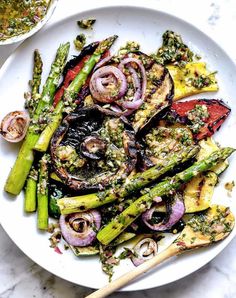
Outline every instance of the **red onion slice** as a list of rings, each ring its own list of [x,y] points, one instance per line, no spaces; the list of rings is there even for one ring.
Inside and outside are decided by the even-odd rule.
[[[150,259],[154,257],[157,253],[158,249],[157,243],[151,238],[143,238],[139,243],[135,245],[134,250],[134,254],[131,258],[131,260],[135,266],[138,266],[145,262],[145,261]]]
[[[20,142],[25,136],[29,125],[30,119],[28,113],[24,111],[15,111],[7,114],[3,119],[1,123],[0,133],[4,139],[10,142],[17,143],[15,142]]]
[[[90,90],[92,95],[97,101],[105,103],[110,103],[120,98],[126,93],[127,89],[127,83],[125,75],[123,74],[121,70],[114,66],[103,66],[95,71],[92,76],[90,82]]]
[[[125,65],[129,64],[128,69],[133,79],[133,82],[135,90],[134,96],[132,101],[126,101],[122,103],[123,107],[127,109],[131,109],[135,110],[139,108],[142,104],[144,100],[147,82],[146,72],[144,67],[142,63],[139,59],[135,58],[127,58],[123,60],[122,60],[119,65],[119,69],[123,70],[125,66]],[[130,67],[130,63],[135,63],[139,68],[141,73],[142,83],[141,85],[140,79],[136,70],[131,66]]]
[[[67,215],[61,215],[59,221],[60,228],[63,236],[66,241],[69,245],[77,246],[81,246],[81,247],[89,245],[95,240],[96,236],[96,230],[99,230],[101,223],[101,217],[100,213],[96,210],[91,210],[87,212],[76,213]]]
[[[107,56],[99,61],[94,68],[94,71],[103,66],[112,59],[112,55],[109,53]]]
[[[185,207],[184,202],[181,196],[180,195],[176,195],[173,201],[170,206],[170,211],[166,218],[161,222],[157,224],[150,224],[149,222],[152,218],[154,211],[155,213],[156,208],[154,207],[148,210],[142,214],[142,219],[145,224],[151,229],[157,231],[163,231],[168,230],[182,218],[185,212]]]
[[[144,97],[146,89],[147,81],[146,72],[144,67],[142,63],[139,59],[130,57],[131,58],[126,58],[123,60],[121,62],[118,67],[121,69],[123,69],[124,66],[128,64],[133,63],[137,64],[140,70],[142,79],[142,84],[141,89],[142,89],[140,97],[142,99],[144,99]],[[128,66],[133,69],[135,69],[131,66]],[[135,77],[134,78],[136,81]]]

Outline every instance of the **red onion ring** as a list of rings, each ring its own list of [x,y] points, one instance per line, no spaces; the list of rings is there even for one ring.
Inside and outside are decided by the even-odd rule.
[[[7,114],[3,119],[1,123],[0,133],[4,139],[10,142],[17,143],[15,142],[20,142],[25,136],[29,125],[30,119],[28,113],[24,111],[15,111]]]
[[[126,93],[127,89],[127,83],[125,75],[123,74],[121,70],[114,66],[103,66],[95,71],[92,76],[90,81],[90,85],[89,85],[92,96],[98,101],[104,103],[110,103],[120,98]],[[110,88],[109,83],[116,84],[115,88],[116,94],[114,94],[114,88]],[[106,78],[106,76],[108,76],[111,78]]]
[[[152,216],[156,209],[156,206],[148,210],[142,214],[142,219],[145,224],[151,229],[157,231],[161,231],[168,230],[182,218],[185,212],[185,207],[183,199],[178,195],[176,195],[170,207],[170,213],[168,217],[166,218],[161,222],[157,224],[150,224],[149,221],[151,220]]]
[[[131,258],[131,260],[135,266],[138,266],[145,262],[147,260],[152,258],[156,255],[158,250],[158,246],[156,242],[151,238],[143,238],[139,243],[135,245],[134,250],[134,254]],[[146,250],[143,251],[143,248],[147,245]]]
[[[134,63],[138,66],[141,72],[142,80],[142,85],[140,84],[140,80],[136,71],[132,66],[129,66],[128,68],[131,73],[134,83],[134,85],[136,89],[136,91],[134,95],[133,101],[135,101],[139,99],[144,100],[145,93],[146,89],[147,81],[146,72],[144,67],[142,63],[139,59],[130,57],[131,58],[126,58],[120,62],[119,67],[122,71],[126,64]]]
[[[90,211],[65,215],[60,215],[59,223],[62,235],[66,242],[70,245],[77,246],[81,246],[81,247],[89,245],[95,240],[97,234],[95,230],[99,230],[101,223],[101,217],[100,213],[96,210],[90,210]]]
[[[110,53],[106,56],[106,57],[102,59],[95,65],[94,70],[94,71],[103,66],[108,62],[111,60],[112,56]]]

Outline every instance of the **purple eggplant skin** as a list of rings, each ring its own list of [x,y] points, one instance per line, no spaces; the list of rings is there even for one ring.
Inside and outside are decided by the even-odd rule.
[[[75,149],[80,156],[84,154],[80,151],[82,142],[89,136],[96,136],[103,122],[104,118],[109,117],[119,119],[124,123],[123,138],[123,146],[125,153],[126,159],[122,164],[123,173],[122,177],[116,176],[115,175],[118,170],[112,175],[113,179],[124,179],[135,168],[137,161],[137,150],[134,130],[128,120],[124,117],[117,118],[115,113],[95,105],[92,107],[80,109],[77,113],[72,113],[65,117],[61,124],[53,136],[51,141],[50,152],[51,150],[52,165],[56,173],[67,186],[74,190],[82,191],[91,190],[103,190],[105,186],[113,182],[111,177],[106,178],[101,182],[92,184],[86,179],[82,179],[72,175],[68,171],[63,165],[58,164],[58,158],[56,154],[57,148],[60,144],[64,146],[69,145]],[[91,160],[90,158],[89,162],[95,163],[97,160]],[[90,172],[90,166],[84,170]],[[89,164],[93,167],[93,165]]]

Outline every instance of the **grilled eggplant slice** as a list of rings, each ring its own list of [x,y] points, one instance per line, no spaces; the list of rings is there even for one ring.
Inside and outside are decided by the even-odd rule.
[[[208,71],[206,67],[206,63],[202,62],[189,62],[184,67],[180,67],[175,65],[166,65],[171,75],[174,82],[174,101],[184,98],[188,96],[198,94],[204,92],[214,92],[218,90],[218,85],[215,77],[215,73]]]
[[[141,130],[150,123],[150,121],[158,115],[162,111],[171,104],[174,94],[174,84],[171,76],[167,68],[166,68],[160,64],[153,62],[151,66],[147,64],[149,67],[146,66],[147,84],[143,105],[140,107],[134,115],[133,124],[134,129],[136,132]]]
[[[75,113],[69,114],[63,121],[61,125],[57,130],[54,135],[51,142],[51,154],[53,166],[56,173],[61,180],[72,189],[77,190],[102,190],[106,186],[110,184],[126,178],[135,167],[137,159],[137,154],[134,131],[132,127],[125,117],[115,117],[115,114],[96,106],[89,108],[84,108]]]
[[[118,67],[119,63],[123,61],[123,59],[127,59],[131,58],[137,60],[141,63],[145,70],[145,76],[147,81],[145,90],[142,90],[144,93],[143,99],[144,101],[141,107],[136,110],[132,112],[130,118],[132,122],[135,132],[141,131],[156,116],[164,109],[170,105],[171,105],[174,94],[174,86],[173,81],[169,72],[167,68],[162,65],[157,63],[153,58],[139,51],[135,51],[116,56],[109,60],[106,65]],[[122,97],[118,99],[115,103],[122,107],[122,103],[127,101],[134,95],[136,87],[133,81],[132,73],[128,71],[124,71],[127,83],[129,87],[126,93]],[[140,73],[138,67],[135,68],[135,63],[131,62],[132,68],[133,66],[138,75],[141,83],[142,83],[144,78],[143,73]]]

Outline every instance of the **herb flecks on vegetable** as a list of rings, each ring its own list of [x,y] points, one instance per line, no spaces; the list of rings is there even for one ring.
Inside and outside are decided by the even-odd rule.
[[[17,159],[9,175],[4,188],[6,192],[10,193],[14,195],[18,195],[22,189],[29,173],[34,160],[34,154],[33,150],[38,140],[40,135],[38,134],[41,129],[41,125],[40,120],[45,110],[49,111],[49,107],[51,106],[56,89],[62,72],[66,61],[69,50],[69,43],[65,43],[67,44],[63,44],[58,48],[54,62],[52,63],[50,72],[43,89],[40,99],[36,108],[26,136],[18,154]]]
[[[86,38],[85,34],[82,33],[78,35],[77,36],[74,40],[74,43],[75,47],[78,51],[82,50],[82,49],[84,46],[86,42]]]
[[[98,61],[99,61],[104,53],[105,52],[110,49],[110,48],[117,38],[119,36],[115,35],[100,42],[98,46],[90,57],[85,63],[83,67],[74,79],[70,84],[65,90],[64,97],[64,101],[61,99],[57,104],[53,112],[50,116],[50,121],[48,125],[41,134],[41,135],[36,145],[35,149],[44,152],[47,150],[52,136],[58,127],[61,121],[63,116],[63,112],[68,113],[72,112],[76,107],[76,102],[75,104],[76,97],[78,93],[81,89],[85,83],[89,75]]]
[[[174,101],[184,98],[191,95],[198,94],[204,92],[214,92],[219,89],[216,78],[216,72],[210,72],[207,67],[206,63],[200,61],[198,62],[189,62],[184,66],[180,68],[180,67],[171,64],[167,65],[167,67],[174,81]]]
[[[38,218],[37,219],[37,223],[38,229],[43,230],[47,230],[48,228],[48,217],[49,219],[48,212],[48,188],[49,168],[50,156],[46,153],[41,159],[39,165],[39,177],[37,187],[37,214]]]
[[[187,148],[180,154],[173,155],[170,159],[162,160],[153,167],[147,170],[142,173],[138,173],[131,178],[127,179],[124,184],[120,185],[119,183],[112,188],[110,188],[102,192],[74,197],[63,198],[58,200],[58,205],[60,209],[62,214],[67,214],[87,210],[101,206],[112,202],[117,200],[121,200],[127,196],[134,194],[138,191],[143,188],[147,185],[156,180],[161,176],[167,173],[172,170],[177,166],[193,158],[198,152],[199,148],[196,146]]]
[[[155,197],[162,197],[163,195],[167,195],[178,189],[185,183],[191,180],[191,179],[199,174],[208,170],[219,162],[226,159],[230,155],[236,150],[229,148],[224,148],[214,152],[209,156],[203,160],[195,163],[190,167],[171,178],[169,178],[161,182],[152,188],[145,194],[135,201],[126,209],[119,215],[114,218],[111,222],[102,229],[98,233],[97,237],[100,242],[105,245],[109,244],[114,239],[137,218],[145,211],[150,208],[152,204]]]
[[[32,118],[37,107],[38,103],[40,99],[40,89],[42,72],[43,64],[41,57],[41,56],[38,50],[35,50],[34,53],[34,61],[33,72],[33,76],[32,80],[29,83],[31,87],[31,92],[29,92],[25,93],[25,97],[26,101],[25,104],[25,108],[29,110],[28,111],[30,115]]]
[[[161,48],[157,51],[156,58],[157,62],[164,65],[169,64],[174,64],[180,66],[184,66],[187,62],[191,62],[193,59],[194,54],[193,53],[183,41],[180,35],[172,31],[167,31],[163,34],[162,39],[163,37],[163,43]]]
[[[96,19],[85,19],[77,21],[78,26],[83,29],[91,29],[93,24],[96,22]]]

